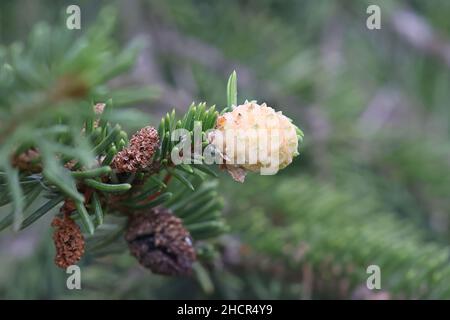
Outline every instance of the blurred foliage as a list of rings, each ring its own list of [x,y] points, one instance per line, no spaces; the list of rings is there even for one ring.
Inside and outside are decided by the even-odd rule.
[[[367,280],[366,267],[372,263],[381,266],[383,298],[450,298],[447,284],[450,280],[449,256],[450,124],[450,67],[425,46],[415,46],[396,30],[391,20],[399,10],[408,10],[419,17],[445,46],[450,44],[450,1],[349,1],[251,0],[233,1],[173,0],[169,1],[145,0],[115,3],[122,9],[124,29],[127,10],[138,4],[141,15],[135,19],[144,26],[139,31],[153,35],[162,28],[174,29],[182,39],[195,40],[194,44],[203,55],[192,54],[190,46],[170,52],[155,36],[156,60],[161,70],[161,78],[169,88],[189,88],[193,100],[215,101],[223,107],[226,103],[223,78],[234,69],[243,77],[239,79],[239,99],[256,99],[282,110],[306,131],[305,146],[293,164],[275,177],[249,176],[245,184],[239,186],[223,178],[220,191],[225,197],[226,218],[233,233],[221,239],[222,255],[212,255],[209,264],[212,276],[199,283],[189,279],[168,279],[150,274],[134,266],[130,256],[122,254],[86,259],[83,263],[83,290],[78,292],[65,290],[65,273],[50,266],[53,254],[46,244],[51,237],[46,234],[34,243],[35,253],[13,259],[1,256],[0,296],[7,298],[200,298],[377,298],[378,291],[360,293]],[[382,30],[370,31],[365,26],[367,4],[378,3],[382,10]],[[1,36],[9,41],[25,34],[11,15],[2,23]],[[0,3],[1,19],[9,12],[18,12],[27,1]],[[97,14],[97,5],[79,1],[88,23]],[[39,1],[38,12],[55,17],[64,0],[47,11],[46,1]],[[0,242],[2,248],[11,246],[20,240],[7,235]],[[118,27],[117,36],[124,38],[127,32]],[[159,108],[174,107],[159,100]],[[42,20],[43,15],[26,20]]]

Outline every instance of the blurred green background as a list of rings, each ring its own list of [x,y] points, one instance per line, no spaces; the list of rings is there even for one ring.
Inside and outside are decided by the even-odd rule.
[[[9,231],[0,235],[0,298],[89,299],[233,298],[280,299],[343,299],[450,298],[449,222],[450,214],[450,1],[383,1],[243,0],[237,1],[177,0],[78,1],[30,0],[0,2],[0,43],[4,45],[26,38],[37,22],[44,21],[65,29],[65,8],[72,3],[81,7],[82,30],[73,32],[81,33],[95,21],[100,9],[107,4],[117,7],[118,19],[115,36],[121,47],[137,37],[146,43],[132,72],[117,81],[154,86],[160,94],[154,102],[134,106],[148,113],[151,124],[157,124],[161,115],[173,107],[183,112],[192,101],[203,101],[223,107],[226,103],[225,89],[227,76],[235,69],[238,75],[238,101],[256,99],[284,112],[305,132],[305,142],[293,164],[275,176],[250,175],[244,184],[235,183],[224,172],[221,176],[221,193],[226,198],[224,214],[233,231],[221,239],[221,253],[209,265],[210,277],[201,280],[155,276],[141,268],[127,252],[85,257],[82,262],[82,290],[66,290],[66,273],[53,265],[54,254],[48,217],[26,231],[16,234]],[[369,30],[366,26],[367,8],[372,3],[381,7],[381,30]],[[381,268],[381,290],[366,289],[366,268],[373,264]]]

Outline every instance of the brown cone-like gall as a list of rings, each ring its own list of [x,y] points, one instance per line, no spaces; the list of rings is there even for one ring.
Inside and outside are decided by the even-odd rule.
[[[77,263],[80,260],[84,253],[84,249],[85,241],[79,226],[66,214],[65,214],[63,218],[55,217],[52,222],[52,227],[56,227],[53,237],[56,250],[55,263],[59,268],[66,268]]]
[[[113,159],[112,166],[114,168],[119,172],[135,172],[140,169],[144,169],[150,165],[153,155],[159,146],[159,138],[157,130],[155,128],[147,126],[143,128],[132,136],[128,147],[120,151]]]
[[[125,237],[131,252],[138,260],[140,264],[158,274],[175,276],[184,275],[189,275],[192,270],[192,265],[196,258],[196,253],[189,233],[184,227],[181,220],[172,214],[169,209],[158,207],[145,214],[138,214],[130,218],[129,225]]]

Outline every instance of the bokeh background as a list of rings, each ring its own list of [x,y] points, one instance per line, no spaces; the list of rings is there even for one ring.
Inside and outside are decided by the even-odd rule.
[[[28,230],[17,234],[7,230],[0,235],[0,298],[87,299],[235,298],[278,299],[347,299],[450,298],[449,222],[450,210],[450,1],[386,1],[242,0],[238,1],[174,0],[80,1],[28,0],[0,1],[0,42],[4,45],[26,38],[37,22],[42,21],[65,28],[64,11],[69,4],[78,4],[82,10],[82,31],[96,20],[99,11],[105,4],[117,8],[118,16],[115,37],[121,47],[137,37],[146,43],[132,72],[117,81],[153,86],[158,94],[152,102],[133,106],[148,113],[150,123],[157,124],[161,115],[172,108],[183,111],[194,101],[226,106],[225,81],[234,69],[238,75],[238,101],[256,99],[284,112],[305,132],[305,142],[292,165],[275,176],[250,175],[244,184],[235,183],[225,173],[221,175],[221,193],[225,200],[225,215],[232,232],[220,239],[221,253],[209,264],[210,275],[200,279],[170,278],[153,275],[141,268],[127,252],[88,256],[82,262],[82,290],[67,291],[65,273],[53,265],[54,251],[47,217]],[[381,30],[370,30],[366,28],[367,6],[375,3],[381,7]],[[373,263],[381,268],[381,290],[366,289],[366,268]]]

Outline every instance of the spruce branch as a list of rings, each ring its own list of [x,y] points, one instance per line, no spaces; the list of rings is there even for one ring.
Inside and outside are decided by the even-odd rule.
[[[122,73],[133,64],[136,45],[121,52],[115,51],[110,38],[111,25],[104,11],[100,22],[80,38],[48,57],[33,55],[33,47],[21,49],[11,48],[11,60],[4,64],[11,73],[12,81],[0,85],[0,104],[7,124],[0,132],[0,205],[12,204],[12,212],[0,220],[0,231],[12,225],[15,231],[31,225],[59,205],[59,212],[53,219],[57,266],[64,268],[79,261],[85,252],[103,252],[120,245],[120,236],[125,235],[130,251],[144,267],[165,275],[190,275],[197,258],[209,256],[206,244],[230,230],[220,213],[223,207],[213,166],[205,163],[204,151],[213,141],[210,135],[218,134],[234,115],[234,110],[242,110],[248,103],[238,106],[237,97],[237,75],[234,71],[229,78],[226,91],[228,106],[221,111],[204,103],[192,103],[184,114],[178,115],[174,109],[162,118],[157,129],[147,125],[136,132],[129,139],[117,105],[147,97],[141,89],[106,90],[108,80]],[[294,134],[295,150],[302,133],[288,119],[265,105],[254,107],[255,115],[263,120],[267,110],[278,120],[282,120]],[[51,30],[43,26],[39,35],[32,35],[31,43],[47,43]],[[48,65],[50,83],[43,83],[37,76],[41,64]],[[48,200],[34,212],[27,212],[40,196]],[[192,141],[192,150],[180,148],[177,142]],[[296,150],[284,155],[290,162],[297,154]],[[183,154],[183,163],[176,163],[172,156]],[[196,266],[196,274],[202,274],[201,267]],[[213,144],[213,150],[216,154],[220,148]],[[173,139],[181,131],[180,141]],[[225,150],[220,155],[227,157]],[[245,171],[245,166],[236,167]]]

